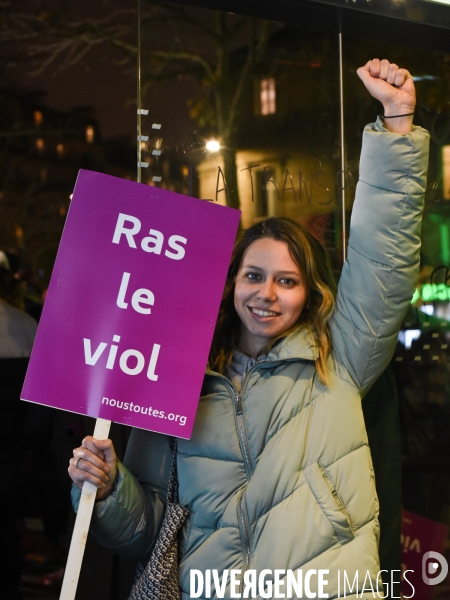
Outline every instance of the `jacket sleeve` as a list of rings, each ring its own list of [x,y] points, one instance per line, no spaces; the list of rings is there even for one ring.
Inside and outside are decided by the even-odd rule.
[[[165,510],[168,483],[172,458],[172,451],[170,447],[170,437],[142,430],[134,429],[131,434],[123,464],[118,461],[118,473],[113,493],[105,500],[95,504],[90,530],[99,542],[124,558],[143,562],[147,562],[156,539]],[[81,492],[75,485],[72,489],[72,504],[77,511]]]
[[[412,132],[404,135],[388,132],[379,118],[376,123],[367,126],[364,131],[360,165],[360,175],[351,220],[348,254],[341,276],[334,314],[330,322],[334,357],[348,372],[355,386],[364,395],[390,361],[394,350],[399,329],[414,292],[419,265],[420,235],[428,163],[429,135],[423,128],[415,127]]]

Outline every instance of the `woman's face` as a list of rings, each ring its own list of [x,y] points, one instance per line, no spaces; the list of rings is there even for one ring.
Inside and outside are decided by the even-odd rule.
[[[255,357],[267,344],[270,339],[289,330],[298,320],[308,297],[308,292],[299,269],[291,257],[286,243],[269,238],[261,238],[251,244],[244,254],[236,279],[234,298],[235,308],[241,320],[241,329],[239,343],[239,349],[246,354]]]

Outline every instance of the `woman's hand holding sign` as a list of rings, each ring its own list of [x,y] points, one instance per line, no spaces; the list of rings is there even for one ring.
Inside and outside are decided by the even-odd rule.
[[[86,480],[98,488],[96,500],[105,500],[112,492],[117,472],[117,459],[113,444],[110,439],[100,440],[96,440],[91,436],[87,436],[82,440],[82,445],[73,451],[74,456],[70,461],[68,471],[71,478],[76,486],[81,489]]]

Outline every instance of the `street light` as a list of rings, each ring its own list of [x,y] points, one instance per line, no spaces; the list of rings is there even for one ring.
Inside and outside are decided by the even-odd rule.
[[[214,153],[219,151],[221,147],[220,143],[216,140],[215,139],[211,139],[206,143],[206,147],[205,145],[207,151]]]

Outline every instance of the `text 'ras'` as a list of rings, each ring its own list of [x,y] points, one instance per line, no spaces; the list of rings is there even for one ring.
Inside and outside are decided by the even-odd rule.
[[[141,230],[142,226],[141,221],[136,217],[122,213],[119,213],[112,241],[115,244],[119,244],[124,237],[130,248],[137,248],[135,238]],[[160,255],[163,249],[165,239],[163,233],[154,229],[150,229],[148,236],[143,237],[140,241],[140,246],[143,251]],[[188,239],[179,235],[171,235],[167,241],[167,247],[164,252],[165,256],[173,260],[181,260],[185,255],[185,245]]]

